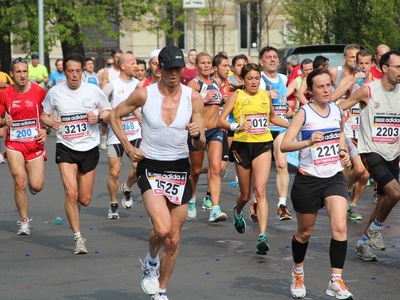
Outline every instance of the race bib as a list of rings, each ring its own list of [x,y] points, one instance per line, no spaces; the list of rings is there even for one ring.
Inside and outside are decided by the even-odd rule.
[[[10,130],[10,141],[25,142],[31,142],[35,140],[38,134],[37,127],[37,120],[35,119],[29,119],[25,120],[13,121]]]
[[[324,133],[324,140],[320,142],[316,143],[311,146],[311,154],[314,167],[315,166],[330,164],[334,164],[338,162],[340,158],[339,153],[340,131],[338,130],[336,131],[332,131]]]
[[[65,140],[71,140],[80,138],[90,136],[91,134],[88,129],[89,126],[87,114],[77,114],[75,115],[61,116],[61,130],[62,138]]]
[[[253,124],[252,125],[251,129],[247,131],[247,134],[261,134],[266,132],[268,125],[268,115],[266,114],[251,114],[246,116],[247,121],[249,121]]]
[[[153,191],[154,195],[162,195],[166,197],[170,202],[177,205],[181,205],[187,179],[187,172],[172,172],[166,171],[163,173],[156,173],[150,172],[146,169],[146,176],[148,180]]]
[[[137,133],[139,129],[139,123],[135,116],[133,114],[129,114],[128,116],[121,118],[121,122],[126,135],[133,135]]]
[[[286,114],[287,108],[286,104],[282,105],[283,104],[277,104],[273,105],[274,110],[276,115],[283,119],[283,120],[287,121]],[[272,123],[270,123],[269,126],[274,127],[278,127],[278,126]]]
[[[360,118],[360,108],[351,108],[350,111],[350,115],[351,129],[355,131],[357,131],[359,130]]]
[[[221,92],[217,90],[202,90],[200,93],[202,97],[202,99],[206,98],[208,93],[212,92],[216,92],[213,98],[206,104],[211,105],[215,104],[220,105],[221,103],[223,98]]]
[[[400,117],[394,116],[374,116],[374,122],[372,132],[372,141],[382,143],[392,143],[396,142],[399,136],[400,124]]]

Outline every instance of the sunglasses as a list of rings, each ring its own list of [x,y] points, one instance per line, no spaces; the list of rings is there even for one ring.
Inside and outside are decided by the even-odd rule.
[[[12,64],[21,63],[19,62],[26,63],[27,65],[27,60],[23,59],[25,58],[19,57],[17,59],[16,57],[13,61],[12,59]]]

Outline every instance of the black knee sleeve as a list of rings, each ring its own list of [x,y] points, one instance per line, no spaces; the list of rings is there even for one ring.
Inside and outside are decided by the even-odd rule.
[[[344,264],[346,256],[347,246],[347,240],[345,241],[337,241],[333,239],[331,239],[330,248],[330,255],[331,267],[334,268],[343,269]]]
[[[293,259],[295,263],[302,263],[304,260],[308,245],[308,241],[305,243],[301,243],[296,240],[294,236],[293,235],[292,244],[292,251]]]

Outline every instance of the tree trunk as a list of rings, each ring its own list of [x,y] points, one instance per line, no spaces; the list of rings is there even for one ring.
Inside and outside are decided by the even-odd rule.
[[[11,39],[10,33],[8,29],[10,27],[6,26],[8,27],[1,28],[0,31],[0,45],[1,53],[0,57],[1,61],[1,66],[0,70],[8,74],[10,70],[11,58],[11,46],[10,37]]]

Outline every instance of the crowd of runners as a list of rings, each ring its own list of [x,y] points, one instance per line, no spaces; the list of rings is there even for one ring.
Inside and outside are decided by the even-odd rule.
[[[20,56],[12,60],[10,75],[0,72],[0,137],[5,136],[4,158],[0,155],[0,163],[7,161],[14,183],[14,196],[19,215],[17,235],[31,234],[27,189],[34,195],[42,190],[45,183],[46,142],[48,134],[55,130],[57,139],[55,161],[58,165],[65,194],[65,210],[74,238],[73,254],[87,254],[86,240],[80,230],[80,208],[91,203],[96,170],[101,150],[106,150],[109,166],[107,185],[110,201],[105,215],[109,219],[119,219],[119,191],[123,208],[132,209],[132,191],[136,182],[152,224],[148,252],[141,263],[143,272],[141,287],[154,300],[168,300],[166,289],[177,259],[182,226],[186,220],[195,221],[198,208],[209,212],[209,222],[222,222],[230,218],[237,232],[243,234],[246,230],[245,208],[247,203],[249,219],[258,225],[259,235],[254,244],[256,254],[266,256],[271,246],[268,241],[268,214],[271,202],[279,220],[297,222],[297,229],[292,238],[293,265],[290,290],[293,297],[299,299],[306,297],[304,261],[319,210],[324,207],[330,220],[331,236],[329,251],[331,275],[325,294],[341,299],[354,299],[342,278],[347,249],[347,218],[360,221],[363,217],[357,209],[357,204],[370,178],[374,180],[374,199],[376,206],[369,217],[364,233],[355,243],[355,254],[367,262],[377,260],[375,250],[385,250],[384,222],[400,198],[399,174],[400,98],[400,52],[392,51],[385,45],[379,45],[374,54],[352,43],[344,48],[344,65],[329,68],[329,59],[321,55],[311,59],[291,55],[286,62],[288,75],[278,73],[279,58],[277,49],[268,45],[260,50],[258,64],[250,57],[242,54],[234,56],[231,61],[227,53],[221,52],[213,57],[205,52],[189,51],[185,60],[183,51],[171,45],[151,52],[147,62],[136,58],[132,53],[113,49],[105,67],[95,73],[93,59],[71,54],[55,62],[56,70],[49,75],[46,68],[38,63],[38,52],[32,52],[30,62]],[[239,192],[232,208],[220,207],[222,181],[228,162],[234,163]],[[276,169],[277,199],[267,199],[266,188],[273,162]],[[287,162],[287,152],[298,151],[297,173],[291,184]],[[207,193],[196,203],[196,186],[202,173],[207,174]],[[133,166],[128,174],[120,174],[122,158],[125,152]],[[290,185],[294,213],[288,210],[287,201]]]

